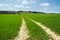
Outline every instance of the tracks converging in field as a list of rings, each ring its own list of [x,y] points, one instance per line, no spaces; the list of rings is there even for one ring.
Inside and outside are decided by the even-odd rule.
[[[60,15],[59,14],[31,14],[29,13],[29,14],[22,13],[22,14],[7,14],[7,15],[6,14],[0,15],[0,40],[60,40],[60,19],[59,18],[60,18]],[[21,18],[23,16],[23,18]],[[38,23],[37,21],[39,21]],[[32,20],[29,20],[32,19]],[[44,24],[41,24],[44,23]],[[44,26],[47,25],[47,26]],[[40,22],[41,22],[41,23]],[[22,25],[21,24],[22,24]],[[20,30],[19,29],[20,29]],[[18,30],[19,30],[19,31]]]
[[[41,23],[37,22],[34,20],[30,19],[30,20],[39,26],[44,30],[45,30],[46,33],[52,38],[54,39],[53,40],[55,40],[60,40],[60,36],[56,34],[54,33],[56,32],[54,32]],[[51,40],[52,40],[53,39],[50,39]]]
[[[39,22],[34,21],[36,20],[28,19],[30,20],[42,28],[47,34],[48,35],[50,36],[48,37],[52,37],[48,40],[53,40],[51,39],[56,40],[60,40],[60,36],[56,34],[54,33],[56,32],[54,32],[50,29],[46,27],[46,26]],[[27,28],[26,25],[24,18],[22,18],[22,25],[19,32],[17,38],[16,36],[15,40],[25,40],[29,37],[28,33],[29,33]]]
[[[15,40],[25,40],[29,37],[28,33],[28,29],[26,28],[26,24],[24,18],[22,18],[22,25],[19,32],[17,38],[16,36]]]

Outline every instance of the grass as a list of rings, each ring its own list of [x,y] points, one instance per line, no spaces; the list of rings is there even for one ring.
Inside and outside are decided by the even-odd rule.
[[[55,34],[59,34],[60,36],[60,14],[25,14],[26,17],[27,15],[27,17],[32,19],[45,25],[53,31],[57,33]]]
[[[34,20],[43,24],[44,25],[45,25],[53,31],[57,33],[55,34],[59,34],[60,36],[60,14],[21,14],[23,15],[19,14],[0,14],[0,40],[14,40],[14,39],[17,35],[19,30],[22,23],[22,16],[26,17],[25,18],[26,24],[29,32],[29,36],[31,36],[26,40],[49,40],[49,36],[45,33],[45,31],[33,22],[26,18],[30,18]]]
[[[26,40],[49,40],[49,36],[45,33],[45,31],[33,22],[29,20],[26,18],[25,17],[26,24],[29,32],[29,36],[31,36]]]
[[[21,25],[21,15],[13,14],[0,14],[0,40],[13,40],[15,36],[17,36],[19,30]]]

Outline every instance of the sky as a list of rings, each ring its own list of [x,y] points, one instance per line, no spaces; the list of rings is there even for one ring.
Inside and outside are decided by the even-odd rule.
[[[60,13],[60,0],[0,0],[0,11],[5,11],[3,10],[8,11],[32,11],[45,12],[58,13]]]

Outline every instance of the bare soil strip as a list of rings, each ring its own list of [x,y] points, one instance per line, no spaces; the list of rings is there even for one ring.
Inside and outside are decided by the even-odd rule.
[[[53,40],[56,40],[60,40],[60,35],[55,34],[55,32],[54,32],[50,29],[46,27],[48,26],[46,26],[41,23],[35,21],[31,19],[30,20],[32,21],[42,28],[44,30],[45,30],[46,33],[52,38],[54,39]],[[52,40],[53,39],[50,39],[51,40]]]
[[[16,36],[15,40],[25,40],[29,37],[27,27],[26,29],[26,24],[24,20],[24,18],[22,18],[22,27],[21,27],[17,37]]]

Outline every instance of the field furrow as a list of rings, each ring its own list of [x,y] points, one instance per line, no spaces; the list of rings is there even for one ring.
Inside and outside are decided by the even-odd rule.
[[[39,22],[34,21],[36,20],[29,19],[32,21],[42,28],[44,31],[45,29],[45,31],[49,36],[55,40],[60,40],[60,36],[56,34],[55,35],[55,31],[54,33],[50,28],[47,28],[46,26]]]
[[[38,22],[40,22],[49,28],[57,34],[60,35],[60,14],[25,14],[25,16],[34,20]]]
[[[29,31],[29,35],[30,35],[28,39],[26,40],[50,40],[49,35],[46,34],[45,31],[33,22],[26,18],[25,17],[27,27]]]
[[[27,30],[26,24],[24,18],[22,18],[22,25],[18,34],[18,35],[15,40],[25,40],[29,37],[28,32],[28,28]]]
[[[29,12],[29,15],[27,11],[27,13],[22,12],[24,13],[18,14],[0,14],[0,40],[60,40],[60,14],[30,14]],[[23,17],[22,18],[22,16],[23,16]]]

